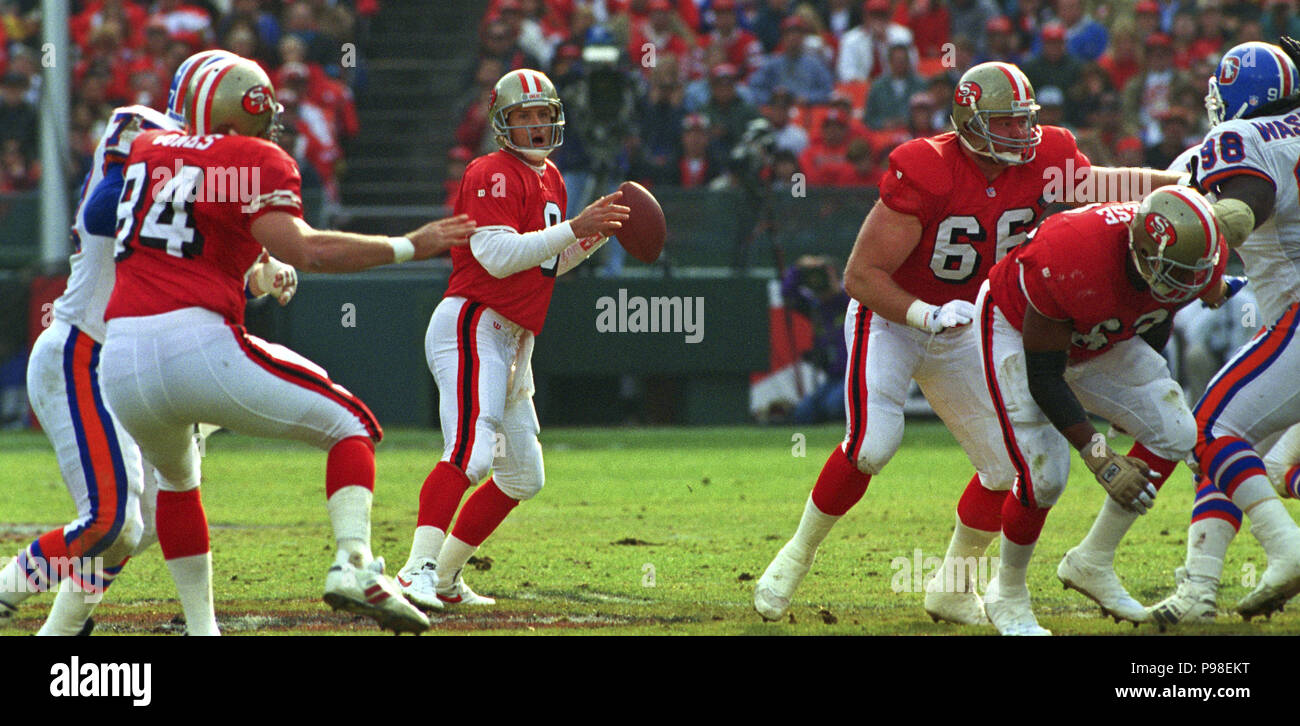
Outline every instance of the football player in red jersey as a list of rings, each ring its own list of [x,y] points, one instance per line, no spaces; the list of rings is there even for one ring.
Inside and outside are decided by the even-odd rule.
[[[1065,555],[1057,574],[1069,586],[1073,572],[1089,570],[1088,557],[1113,551],[1134,520],[1152,506],[1158,488],[1196,443],[1195,419],[1161,355],[1177,310],[1199,296],[1208,303],[1220,304],[1228,292],[1222,277],[1229,251],[1212,205],[1192,187],[1160,187],[1141,202],[1093,205],[1051,217],[1031,234],[1031,240],[994,266],[976,304],[983,370],[1009,457],[1018,472],[1014,487],[1002,506],[1001,559],[997,576],[988,585],[984,601],[987,615],[1003,635],[1051,635],[1033,617],[1026,580],[1027,567],[1048,512],[1062,492],[1069,475],[1071,445],[1110,495],[1084,542]],[[1084,409],[1105,418],[1137,439],[1127,456],[1113,452],[1088,419]],[[1139,623],[1147,618],[1142,606],[1128,596],[1116,579],[1114,586],[1129,603],[1122,610],[1101,602],[1104,613]]]
[[[538,422],[532,400],[531,352],[546,316],[555,278],[588,257],[627,219],[628,207],[617,204],[621,191],[596,200],[570,221],[563,220],[567,197],[564,179],[547,155],[563,143],[564,110],[552,82],[538,70],[522,69],[505,74],[496,84],[489,103],[489,118],[500,150],[475,159],[467,167],[454,203],[456,212],[470,214],[479,225],[469,245],[452,251],[453,270],[445,296],[432,315],[425,341],[426,359],[438,387],[444,454],[423,483],[412,549],[397,579],[408,599],[427,609],[443,608],[444,604],[491,605],[495,600],[472,592],[460,573],[471,555],[519,502],[531,498],[543,487],[544,473]],[[489,474],[494,473],[459,507],[465,491]]]
[[[1038,126],[1032,87],[1017,66],[993,61],[975,66],[962,75],[954,95],[952,120],[956,131],[907,142],[891,152],[877,202],[860,230],[844,276],[846,289],[852,297],[844,326],[851,358],[846,373],[847,434],[844,443],[831,453],[813,489],[794,537],[781,549],[755,586],[755,608],[766,620],[783,617],[820,544],[836,521],[863,496],[869,482],[897,451],[903,434],[903,406],[910,381],[917,380],[931,405],[963,447],[976,470],[959,502],[957,525],[942,569],[926,587],[925,609],[935,619],[970,624],[987,622],[979,596],[953,565],[981,555],[1001,530],[1001,503],[1016,474],[1002,444],[994,412],[980,375],[978,342],[970,328],[976,294],[993,264],[1023,241],[1063,179],[1097,195],[1077,201],[1124,199],[1142,189],[1177,182],[1177,173],[1092,167],[1067,129]]]
[[[463,215],[431,223],[401,238],[314,230],[302,220],[299,172],[292,158],[272,142],[279,105],[269,79],[256,63],[243,58],[203,68],[191,83],[184,114],[190,134],[144,131],[132,143],[117,211],[116,280],[106,311],[107,333],[102,352],[101,379],[106,401],[158,472],[157,535],[168,569],[178,584],[188,634],[218,635],[213,608],[208,530],[199,494],[199,458],[191,432],[195,421],[211,422],[240,433],[303,441],[328,451],[325,493],[339,551],[326,577],[324,598],[329,605],[375,618],[384,628],[420,632],[428,627],[428,618],[406,601],[370,551],[370,514],[374,475],[374,444],[383,433],[366,406],[316,365],[286,348],[249,336],[243,327],[245,271],[267,251],[300,270],[343,272],[440,254],[467,241],[474,224]]]

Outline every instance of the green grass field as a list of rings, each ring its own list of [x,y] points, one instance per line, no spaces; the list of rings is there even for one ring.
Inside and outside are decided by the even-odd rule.
[[[789,622],[763,624],[751,608],[753,582],[795,527],[812,483],[843,428],[553,429],[542,432],[549,481],[539,496],[516,509],[484,547],[466,577],[475,590],[498,598],[497,608],[434,615],[435,633],[799,635],[994,635],[995,629],[931,623],[910,572],[916,557],[942,557],[952,530],[955,503],[971,472],[965,457],[940,423],[911,422],[900,453],[829,537],[796,599]],[[209,439],[204,463],[204,500],[211,527],[218,618],[226,634],[376,634],[370,621],[331,612],[319,598],[333,550],[323,494],[325,455],[305,446],[250,439],[222,432]],[[1154,628],[1114,624],[1078,592],[1064,591],[1054,575],[1059,558],[1085,534],[1105,494],[1076,459],[1070,486],[1049,517],[1029,575],[1038,620],[1057,634],[1152,634]],[[0,549],[10,557],[35,535],[72,517],[73,510],[48,443],[39,433],[0,434]],[[421,486],[442,442],[433,430],[391,430],[378,450],[373,542],[376,553],[388,559],[390,575],[405,561]],[[1189,472],[1180,468],[1165,488],[1156,509],[1137,523],[1122,548],[1116,567],[1133,595],[1148,605],[1172,591],[1173,569],[1182,562],[1192,490]],[[181,608],[157,547],[131,562],[96,613],[97,634],[177,634]],[[1219,605],[1230,608],[1266,564],[1256,540],[1242,533],[1229,553]],[[1249,624],[1224,613],[1212,628],[1184,629],[1183,633],[1300,634],[1300,617],[1285,613]],[[24,634],[36,631],[52,599],[34,596],[0,634]]]

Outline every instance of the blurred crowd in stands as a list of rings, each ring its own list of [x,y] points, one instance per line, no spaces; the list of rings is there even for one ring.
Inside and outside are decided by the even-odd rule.
[[[322,186],[327,200],[338,200],[338,180],[348,143],[359,131],[352,91],[365,82],[360,48],[350,56],[344,50],[346,42],[362,47],[368,19],[378,11],[379,0],[88,0],[70,3],[69,14],[70,61],[72,65],[72,103],[69,141],[76,166],[74,179],[80,180],[89,169],[93,151],[113,107],[138,103],[163,111],[173,71],[187,56],[204,49],[223,48],[258,61],[272,79],[285,110],[279,143],[298,159],[306,187]],[[0,0],[0,192],[33,189],[40,177],[37,110],[43,65],[55,57],[42,44],[39,0]]]
[[[807,186],[875,186],[893,148],[907,139],[946,131],[955,82],[964,70],[979,62],[998,60],[1019,64],[1035,86],[1043,123],[1067,126],[1078,136],[1080,148],[1097,164],[1163,167],[1207,130],[1203,102],[1207,80],[1221,53],[1237,43],[1300,33],[1295,0],[948,0],[510,0],[491,0],[479,30],[481,53],[466,84],[446,188],[454,190],[463,161],[493,148],[485,106],[494,82],[505,72],[522,66],[544,69],[556,84],[566,107],[566,145],[552,157],[567,176],[609,172],[649,184],[715,188],[746,183],[737,177],[746,145],[762,144],[764,182],[787,186],[796,172]]]

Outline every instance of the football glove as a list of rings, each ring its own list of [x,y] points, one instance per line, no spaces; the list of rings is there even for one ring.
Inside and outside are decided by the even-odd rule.
[[[971,302],[964,300],[953,300],[940,307],[926,303],[918,299],[908,309],[906,318],[909,325],[933,333],[938,333],[950,328],[957,327],[971,323],[975,315],[975,306]]]
[[[247,276],[248,288],[255,298],[269,294],[274,295],[281,306],[287,305],[296,293],[297,279],[295,268],[271,256],[265,250],[261,257],[250,269]]]
[[[1150,479],[1159,476],[1139,459],[1118,454],[1108,447],[1102,434],[1097,434],[1089,445],[1080,452],[1084,462],[1113,500],[1130,511],[1143,515],[1154,506],[1156,490]]]
[[[1221,307],[1231,298],[1242,290],[1248,284],[1248,277],[1244,276],[1234,276],[1224,275],[1222,278],[1226,286],[1226,291],[1222,299],[1215,304],[1211,305],[1203,300],[1202,305],[1207,308],[1214,309]]]

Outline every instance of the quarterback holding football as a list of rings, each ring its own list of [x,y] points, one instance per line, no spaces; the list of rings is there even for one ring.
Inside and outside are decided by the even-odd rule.
[[[564,179],[548,155],[564,142],[564,107],[550,79],[537,70],[521,69],[505,74],[496,84],[490,98],[489,118],[498,150],[469,162],[454,203],[456,214],[469,214],[479,225],[468,246],[452,250],[453,270],[445,296],[433,313],[425,339],[426,359],[439,391],[439,414],[444,443],[442,457],[423,483],[412,549],[397,579],[408,599],[427,610],[451,605],[491,605],[495,599],[474,593],[464,582],[461,571],[471,555],[519,502],[535,496],[545,483],[538,421],[533,403],[531,359],[535,336],[541,332],[556,278],[588,257],[627,221],[629,208],[618,203],[621,191],[596,200],[572,220],[564,221],[567,197]],[[461,507],[464,491],[480,484]]]

